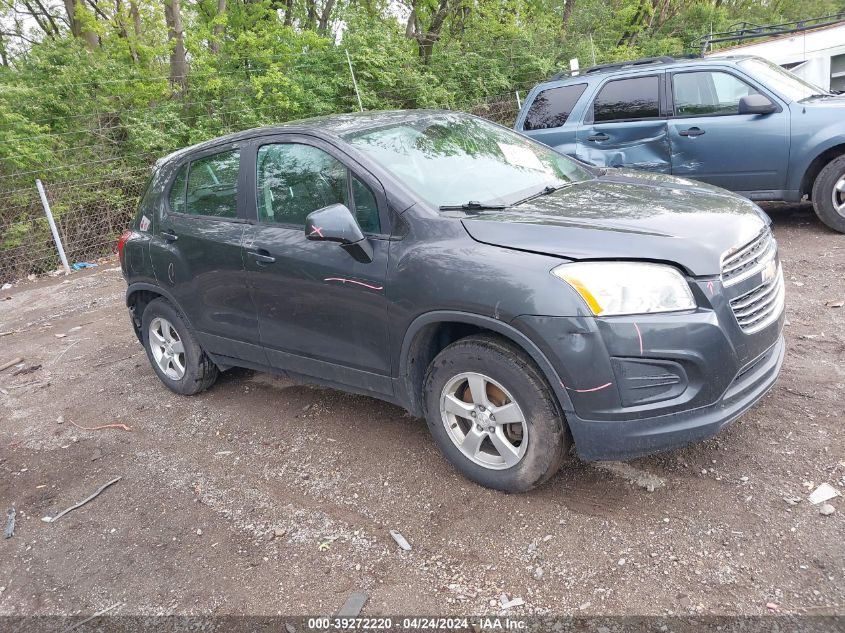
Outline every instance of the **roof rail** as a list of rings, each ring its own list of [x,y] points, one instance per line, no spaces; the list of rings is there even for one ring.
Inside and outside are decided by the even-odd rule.
[[[549,80],[556,80],[581,75],[595,74],[599,73],[608,72],[625,68],[629,68],[659,64],[667,64],[676,62],[678,59],[668,56],[661,56],[657,57],[650,57],[627,61],[607,63],[589,67],[578,72],[568,71],[562,71],[552,76]]]
[[[738,23],[732,26],[730,30],[717,33],[711,33],[700,37],[698,41],[699,49],[702,55],[716,43],[737,42],[753,39],[796,33],[804,31],[833,25],[845,21],[845,11],[839,13],[819,17],[793,21],[780,24],[762,26],[746,22]]]

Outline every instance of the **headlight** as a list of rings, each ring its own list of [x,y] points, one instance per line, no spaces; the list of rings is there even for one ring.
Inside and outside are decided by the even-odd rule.
[[[688,284],[680,272],[671,266],[638,262],[583,262],[559,265],[550,272],[574,287],[595,315],[615,315],[666,312],[694,309],[696,304]]]

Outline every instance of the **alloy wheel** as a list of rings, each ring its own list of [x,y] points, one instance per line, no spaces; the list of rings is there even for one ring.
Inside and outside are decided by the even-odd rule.
[[[149,331],[149,344],[156,364],[167,377],[173,380],[181,380],[185,373],[185,361],[184,346],[176,330],[169,321],[161,317],[156,317],[150,322]]]
[[[833,188],[832,195],[832,201],[834,208],[840,216],[845,216],[845,174],[842,174]]]
[[[455,376],[445,385],[440,398],[441,418],[451,440],[464,456],[479,465],[492,470],[501,470],[513,467],[525,456],[529,440],[527,424],[523,413],[517,402],[503,386],[489,377],[476,372],[466,372]]]

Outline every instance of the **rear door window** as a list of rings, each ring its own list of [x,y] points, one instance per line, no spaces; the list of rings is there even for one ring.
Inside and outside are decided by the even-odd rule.
[[[594,101],[593,110],[595,123],[614,121],[627,121],[643,119],[659,118],[660,114],[659,103],[659,75],[647,76],[608,81],[600,90]]]
[[[713,71],[678,73],[673,76],[672,81],[674,101],[674,114],[679,117],[688,116],[722,115],[739,114],[739,102],[742,97],[759,93],[753,87],[729,73]]]
[[[525,131],[555,128],[564,125],[578,100],[586,89],[587,84],[577,84],[544,90],[537,94],[528,111],[523,127]]]
[[[185,212],[189,214],[225,218],[237,218],[237,188],[240,154],[238,150],[232,150],[204,157],[191,162],[189,166]]]

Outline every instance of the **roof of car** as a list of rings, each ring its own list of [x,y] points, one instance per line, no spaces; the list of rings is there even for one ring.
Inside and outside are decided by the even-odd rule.
[[[345,135],[384,126],[417,121],[434,115],[471,116],[464,113],[447,110],[421,109],[411,110],[369,111],[315,117],[287,122],[280,124],[246,130],[219,137],[180,149],[158,160],[156,165],[160,166],[184,155],[222,144],[233,143],[241,140],[280,133],[301,132],[337,138],[341,138]]]
[[[735,63],[755,56],[747,54],[713,57],[689,57],[683,58],[657,57],[609,63],[581,69],[576,75],[568,71],[559,72],[540,84],[556,82],[583,80],[591,76],[613,74],[623,74],[635,71],[643,71],[652,70],[656,68],[661,70],[676,68],[680,66],[703,64]]]

